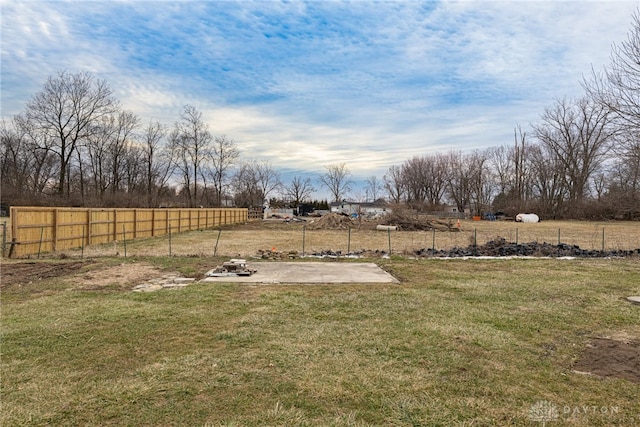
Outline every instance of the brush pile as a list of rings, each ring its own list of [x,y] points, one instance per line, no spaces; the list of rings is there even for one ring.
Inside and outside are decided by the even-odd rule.
[[[352,227],[352,221],[349,216],[344,215],[335,213],[330,213],[322,216],[307,223],[306,228],[314,230],[340,229],[345,230]]]
[[[407,231],[428,230],[457,232],[461,230],[457,227],[457,223],[452,220],[447,221],[431,219],[423,215],[421,215],[404,210],[394,210],[393,212],[388,214],[379,221],[379,225],[384,225],[397,226],[399,230]]]

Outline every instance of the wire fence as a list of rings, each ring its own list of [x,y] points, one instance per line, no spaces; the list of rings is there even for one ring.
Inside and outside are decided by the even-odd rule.
[[[156,238],[130,239],[122,238],[107,244],[87,246],[64,252],[64,256],[75,257],[118,256],[210,256],[251,257],[278,254],[282,257],[315,256],[434,256],[525,255],[530,254],[555,256],[564,255],[615,256],[622,251],[633,252],[640,257],[640,225],[632,222],[618,223],[581,223],[573,224],[566,222],[531,224],[465,221],[457,231],[402,231],[365,229],[354,227],[344,229],[314,230],[304,224],[292,224],[271,228],[261,226],[259,220],[242,226],[191,231],[181,233],[171,232]],[[46,256],[60,256],[54,252]]]

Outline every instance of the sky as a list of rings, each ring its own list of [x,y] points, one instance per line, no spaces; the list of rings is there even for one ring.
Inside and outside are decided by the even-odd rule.
[[[202,112],[212,134],[234,139],[244,160],[268,161],[286,182],[294,176],[317,177],[330,165],[345,164],[357,186],[370,176],[380,179],[389,168],[415,156],[459,150],[465,152],[513,144],[515,126],[529,127],[557,99],[583,96],[582,78],[610,63],[611,47],[625,40],[640,1],[410,1],[104,1],[35,1],[1,0],[1,117],[6,120],[23,111],[30,98],[42,89],[47,78],[61,71],[87,71],[109,83],[124,109],[137,113],[144,125],[153,119],[172,127],[187,103]]]

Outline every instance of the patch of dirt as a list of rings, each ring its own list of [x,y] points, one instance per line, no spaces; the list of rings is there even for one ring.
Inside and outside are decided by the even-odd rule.
[[[142,263],[129,263],[103,268],[72,277],[70,281],[78,286],[80,290],[103,290],[107,289],[112,290],[116,289],[129,290],[135,286],[163,274],[161,270],[151,265]]]
[[[0,289],[7,289],[16,285],[24,285],[46,279],[73,274],[82,268],[92,263],[91,261],[76,261],[72,262],[31,262],[9,263],[2,263],[0,277]]]
[[[65,276],[69,283],[81,290],[121,289],[128,290],[141,283],[164,274],[161,270],[153,266],[142,263],[130,263],[114,266],[95,268],[80,272],[86,266],[95,266],[95,262],[88,260],[81,261],[59,262],[35,262],[1,263],[0,290],[7,290],[16,286],[32,286],[34,291],[39,291],[38,284],[43,280]]]
[[[640,342],[635,342],[631,341],[627,342],[603,338],[596,338],[591,341],[573,367],[575,372],[592,374],[603,377],[609,377],[622,378],[635,383],[640,383]]]

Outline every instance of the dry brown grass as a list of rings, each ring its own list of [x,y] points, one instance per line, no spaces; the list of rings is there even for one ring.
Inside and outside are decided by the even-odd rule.
[[[15,283],[2,291],[1,328],[2,342],[0,426],[397,426],[517,426],[562,425],[598,427],[637,425],[640,403],[639,383],[615,376],[603,377],[588,366],[576,372],[576,363],[596,341],[615,339],[640,342],[639,308],[623,298],[638,293],[640,259],[433,260],[381,259],[378,264],[401,280],[401,284],[298,285],[199,283],[181,289],[146,293],[129,292],[137,278],[131,271],[175,270],[205,271],[212,258],[166,256],[143,259],[101,258],[88,262],[8,261],[14,265],[86,264],[65,274]],[[107,281],[100,286],[86,286],[94,278]],[[557,411],[533,411],[541,406]]]
[[[400,231],[390,232],[373,230],[371,226],[354,222],[351,230],[313,230],[299,222],[258,221],[222,229],[196,231],[173,235],[170,242],[168,237],[127,242],[127,256],[141,256],[168,255],[170,250],[172,255],[211,255],[216,251],[217,255],[250,257],[261,250],[289,251],[311,253],[326,250],[339,251],[343,253],[363,250],[370,251],[387,251],[391,240],[392,254],[403,255],[411,254],[417,249],[449,249],[453,247],[465,247],[475,242],[480,245],[499,237],[516,243],[533,242],[557,244],[559,239],[562,243],[577,245],[583,249],[627,250],[640,248],[640,225],[636,222],[607,222],[547,221],[536,224],[528,224],[499,221],[481,221],[461,220],[460,232],[424,231]],[[117,242],[84,249],[84,256],[108,256],[124,254],[124,242]],[[69,255],[78,256],[81,251],[72,251]]]

